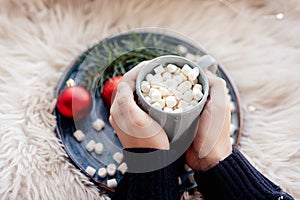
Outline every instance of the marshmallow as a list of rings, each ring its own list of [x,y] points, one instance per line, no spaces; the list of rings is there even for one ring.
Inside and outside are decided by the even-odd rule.
[[[73,135],[78,142],[80,142],[84,140],[85,136],[85,134],[80,130],[76,130],[73,134]]]
[[[116,172],[116,165],[112,163],[108,165],[107,168],[107,174],[110,176],[114,176]]]
[[[117,152],[113,155],[113,159],[119,164],[123,161],[123,157],[124,157],[122,153],[118,152]]]
[[[170,96],[166,97],[166,103],[167,107],[171,107],[170,108],[174,107],[177,103],[176,97],[174,96]]]
[[[86,171],[89,175],[93,177],[95,174],[96,173],[96,169],[90,166],[87,166]]]
[[[107,180],[107,186],[111,188],[113,188],[117,187],[117,182],[115,178],[113,179],[111,179]]]
[[[154,72],[157,74],[163,74],[161,73],[165,72],[165,70],[162,65],[157,66],[159,67],[154,68]]]
[[[148,94],[151,99],[153,95],[155,96],[156,95],[161,92],[157,89],[159,88],[150,88],[149,93]]]
[[[149,92],[149,96],[152,100],[153,101],[160,99],[161,99],[162,96],[160,90],[153,88],[151,88]]]
[[[126,162],[125,164],[124,162],[120,164],[117,169],[123,174],[125,174],[128,168]]]
[[[99,155],[100,155],[104,152],[103,151],[104,148],[102,143],[96,143],[94,146],[95,153]]]
[[[182,83],[178,85],[177,90],[183,93],[184,92],[190,89],[191,89],[192,85],[189,81],[186,81],[182,82]]]
[[[192,81],[195,80],[196,80],[200,73],[199,69],[196,67],[197,68],[193,68],[190,72],[189,70],[187,77],[188,75],[188,79]]]
[[[107,170],[103,167],[99,169],[98,172],[98,176],[101,178],[105,178],[107,175]]]
[[[150,74],[147,74],[146,77],[146,81],[151,82],[154,80],[154,75]]]
[[[142,92],[147,93],[149,92],[150,88],[150,83],[146,81],[142,81],[141,84],[141,88]]]
[[[94,140],[90,140],[87,144],[86,147],[87,151],[91,152],[92,151],[93,151],[95,147],[95,143],[96,144]]]
[[[177,71],[178,67],[176,65],[172,64],[168,64],[166,68],[168,72],[169,71],[171,73],[173,73]]]
[[[192,70],[192,68],[187,64],[186,64],[182,67],[181,71],[184,75],[188,76],[188,75]]]
[[[98,131],[102,130],[104,128],[105,124],[105,122],[101,119],[99,118],[95,120],[92,125],[95,130]]]
[[[202,91],[202,85],[200,84],[195,84],[193,87],[193,89],[197,89],[201,91]]]
[[[199,101],[203,96],[203,94],[200,90],[196,89],[193,89],[192,93],[194,98],[194,99]]]
[[[165,87],[160,87],[159,89],[161,93],[161,94],[163,97],[168,96],[174,94],[170,91],[172,90],[170,90]]]

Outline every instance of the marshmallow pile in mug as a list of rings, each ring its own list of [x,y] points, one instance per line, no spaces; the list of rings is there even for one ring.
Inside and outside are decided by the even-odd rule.
[[[199,69],[197,68],[191,68],[187,63],[181,68],[173,64],[168,64],[164,66],[162,65],[157,66],[154,70],[154,74],[150,73],[146,75],[145,80],[141,84],[141,90],[144,96],[146,101],[154,107],[161,110],[168,112],[180,112],[185,111],[190,109],[197,104],[201,100],[203,96],[202,89],[202,85],[198,83]]]

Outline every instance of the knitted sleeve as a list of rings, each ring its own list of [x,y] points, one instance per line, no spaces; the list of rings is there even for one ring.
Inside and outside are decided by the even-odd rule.
[[[128,166],[128,171],[118,185],[115,193],[113,194],[112,199],[114,200],[118,199],[127,200],[151,199],[156,200],[176,200],[180,199],[179,189],[178,182],[178,178],[177,161],[170,164],[168,162],[173,155],[174,157],[174,152],[170,151],[162,150],[157,151],[153,149],[133,149],[125,149],[124,154],[125,161]],[[155,152],[155,154],[150,154],[146,156],[139,157],[139,155],[145,154]],[[131,153],[140,153],[135,156]],[[151,169],[156,169],[152,172]]]
[[[264,176],[254,168],[238,149],[233,148],[233,153],[228,157],[215,166],[208,170],[200,173],[195,173],[194,177],[198,185],[198,188],[204,197],[205,200],[274,200],[294,200],[290,195],[286,193],[279,187],[273,183]]]

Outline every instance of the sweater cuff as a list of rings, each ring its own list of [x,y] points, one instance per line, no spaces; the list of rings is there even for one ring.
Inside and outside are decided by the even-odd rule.
[[[234,148],[232,154],[215,166],[206,171],[202,172],[197,172],[194,176],[196,181],[198,185],[198,188],[203,195],[205,199],[211,200],[218,199],[229,199],[233,200],[248,199],[267,199],[265,200],[274,199],[293,199],[292,197],[285,193],[276,185],[269,180],[254,168],[238,149]]]

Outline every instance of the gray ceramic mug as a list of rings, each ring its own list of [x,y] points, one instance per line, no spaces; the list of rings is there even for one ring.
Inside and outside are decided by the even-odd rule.
[[[156,121],[161,125],[167,134],[170,142],[174,142],[184,135],[194,135],[195,130],[199,116],[206,102],[209,92],[209,87],[208,80],[204,71],[205,69],[209,69],[210,71],[215,72],[217,68],[217,63],[215,59],[210,55],[206,55],[202,56],[200,60],[196,63],[193,62],[183,57],[171,55],[164,56],[158,57],[152,60],[144,66],[143,66],[138,75],[136,81],[136,93],[138,97],[138,103],[141,108],[146,112]],[[176,113],[166,112],[162,110],[157,109],[151,106],[145,99],[142,93],[141,88],[141,83],[149,73],[154,74],[154,68],[160,65],[164,65],[172,63],[182,68],[186,63],[192,68],[198,67],[200,72],[198,78],[198,82],[202,84],[203,92],[203,96],[199,103],[192,108],[186,111]]]

